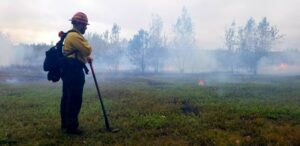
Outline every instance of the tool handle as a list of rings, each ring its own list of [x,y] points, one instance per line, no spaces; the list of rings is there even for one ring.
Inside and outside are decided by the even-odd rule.
[[[111,130],[108,119],[105,108],[104,107],[104,106],[101,95],[98,85],[96,77],[94,71],[93,67],[92,62],[88,62],[90,66],[92,73],[95,84],[97,90],[98,96],[100,100],[101,107],[103,112],[105,123],[106,129],[107,131],[111,131]]]

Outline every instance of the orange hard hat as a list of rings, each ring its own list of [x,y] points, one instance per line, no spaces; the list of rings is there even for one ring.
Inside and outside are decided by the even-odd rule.
[[[74,21],[86,24],[87,25],[89,25],[87,15],[82,12],[77,12],[71,19],[71,21]]]

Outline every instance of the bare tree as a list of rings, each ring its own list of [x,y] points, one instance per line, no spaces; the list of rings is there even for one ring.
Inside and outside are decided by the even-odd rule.
[[[149,48],[149,44],[148,42],[149,36],[148,32],[142,29],[138,31],[138,34],[134,35],[133,39],[129,41],[128,50],[128,57],[131,63],[134,65],[143,73],[145,72],[147,59],[148,59],[147,54]]]
[[[114,71],[119,71],[120,60],[121,60],[124,55],[126,46],[124,44],[125,41],[120,39],[120,32],[121,28],[117,24],[113,24],[111,31],[107,30],[103,33],[100,35],[96,33],[89,33],[87,36],[87,40],[89,41],[93,48],[95,58],[100,63],[109,67],[109,70]]]
[[[109,40],[110,48],[107,53],[108,57],[110,58],[109,61],[109,65],[112,66],[113,70],[115,71],[119,71],[119,67],[121,58],[122,58],[124,53],[124,49],[121,44],[120,33],[121,27],[116,24],[114,24],[111,30],[111,35],[110,33]]]
[[[109,49],[109,44],[108,40],[105,36],[106,33],[104,33],[100,35],[96,33],[88,33],[86,37],[89,42],[91,45],[93,49],[93,55],[95,64],[103,64],[105,62],[106,58],[105,54]],[[108,31],[106,31],[107,33],[108,35]]]
[[[184,72],[187,64],[189,61],[192,62],[192,57],[194,53],[193,53],[195,46],[195,42],[194,29],[192,24],[192,20],[188,13],[186,8],[184,7],[183,6],[182,13],[178,18],[176,23],[174,26],[174,30],[175,36],[173,42],[173,51],[172,49],[173,54],[175,57],[175,61],[178,67],[180,72]]]
[[[233,21],[230,26],[230,27],[225,30],[225,44],[228,50],[228,54],[225,55],[227,56],[226,59],[228,60],[222,62],[224,65],[229,66],[231,72],[232,74],[234,72],[234,68],[236,64],[236,59],[237,53],[236,48],[237,42],[236,33],[235,22]]]
[[[149,59],[149,66],[151,66],[154,68],[155,72],[158,72],[159,70],[163,65],[164,60],[166,59],[166,54],[167,52],[166,47],[164,43],[164,37],[163,39],[161,32],[162,34],[163,23],[161,17],[157,15],[152,15],[152,21],[150,26],[149,35],[149,49],[148,53]]]
[[[250,18],[247,23],[245,27],[240,29],[239,32],[238,39],[239,37],[239,46],[238,50],[239,52],[240,58],[244,66],[250,71],[255,74],[257,74],[257,67],[259,62],[261,58],[267,55],[267,54],[272,48],[276,41],[282,38],[283,36],[279,34],[279,31],[276,26],[270,26],[268,21],[266,17],[264,17],[257,27],[256,24],[253,18]]]

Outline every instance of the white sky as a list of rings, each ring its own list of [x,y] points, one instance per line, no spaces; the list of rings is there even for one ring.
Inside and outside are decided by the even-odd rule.
[[[121,28],[121,36],[130,38],[141,28],[148,30],[152,14],[157,14],[162,17],[164,24],[164,32],[169,36],[172,28],[181,12],[184,5],[186,7],[192,19],[196,33],[196,37],[199,47],[210,49],[224,47],[224,35],[225,27],[229,25],[234,20],[238,26],[244,26],[247,20],[252,16],[257,24],[263,17],[267,17],[271,25],[276,25],[280,31],[285,36],[279,47],[300,49],[300,14],[298,10],[300,5],[300,0],[46,0],[0,0],[0,32],[8,34],[12,41],[17,42],[37,43],[42,42],[48,43],[58,41],[57,32],[61,30],[67,30],[72,27],[68,20],[77,12],[82,11],[88,15],[90,26],[89,24],[87,32],[94,32],[101,33],[112,27],[113,23],[117,23]]]

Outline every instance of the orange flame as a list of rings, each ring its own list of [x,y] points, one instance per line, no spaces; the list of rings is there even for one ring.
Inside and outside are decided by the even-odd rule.
[[[287,69],[288,68],[288,64],[284,63],[280,63],[277,67],[279,68],[277,69],[282,71]]]
[[[199,80],[198,85],[200,86],[204,86],[205,85],[205,81],[203,80]]]

